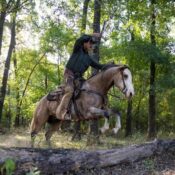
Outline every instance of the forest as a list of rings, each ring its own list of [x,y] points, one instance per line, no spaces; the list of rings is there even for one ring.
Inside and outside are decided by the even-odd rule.
[[[83,33],[92,34],[94,21],[93,15],[94,11],[93,6],[93,2],[73,0],[67,1],[43,1],[42,3],[38,1],[27,1],[1,0],[0,37],[0,52],[1,50],[0,71],[1,88],[0,99],[0,123],[1,127],[12,127],[27,126],[31,120],[37,101],[43,96],[54,89],[61,84],[63,75],[64,67],[72,51],[73,45],[76,39]],[[144,132],[148,132],[150,136],[155,136],[158,131],[167,132],[174,132],[175,124],[174,116],[175,110],[174,106],[175,96],[174,59],[175,61],[174,48],[175,30],[174,5],[174,1],[166,1],[162,0],[156,1],[119,1],[107,1],[103,0],[100,4],[100,22],[99,31],[104,26],[100,47],[100,63],[106,63],[111,61],[128,65],[132,71],[135,94],[131,104],[127,103],[117,91],[110,92],[122,99],[109,96],[110,105],[119,107],[123,115],[122,122],[123,129],[126,129],[127,134],[131,134],[131,130],[135,132],[139,131]],[[86,77],[90,76],[90,71],[88,71]]]
[[[43,96],[56,89],[63,81],[63,75],[65,66],[72,52],[75,40],[83,34],[91,34],[95,32],[101,33],[101,39],[98,48],[98,54],[99,62],[105,64],[113,61],[117,64],[121,64],[128,65],[132,73],[135,94],[131,101],[125,100],[122,93],[113,87],[108,94],[109,107],[116,108],[120,110],[122,117],[122,127],[119,134],[124,140],[128,137],[139,133],[139,137],[144,137],[148,140],[161,137],[174,139],[175,133],[175,106],[174,108],[175,97],[175,4],[174,0],[77,0],[0,0],[0,133],[21,128],[29,128],[30,123],[37,103]],[[81,139],[81,134],[90,132],[94,137],[93,143],[98,140],[99,133],[98,129],[103,123],[103,119],[98,120],[72,124],[75,131],[73,138]],[[86,79],[91,76],[92,69],[88,69],[84,76]],[[113,120],[111,125],[116,125]]]
[[[174,106],[175,94],[174,86],[175,82],[174,74],[175,48],[174,44],[175,34],[174,1],[168,0],[142,0],[138,1],[130,0],[100,0],[94,1],[87,0],[83,1],[79,0],[62,0],[58,1],[52,0],[46,1],[8,0],[1,0],[0,8],[1,12],[0,21],[0,78],[1,82],[0,105],[0,128],[7,128],[24,126],[28,126],[30,122],[37,102],[43,96],[54,89],[62,83],[64,67],[72,51],[75,40],[84,33],[91,34],[94,32],[101,32],[102,36],[99,48],[99,58],[101,63],[114,62],[128,65],[132,72],[135,91],[135,95],[131,102],[124,101],[121,94],[115,89],[110,92],[108,96],[110,106],[119,108],[122,114],[122,128],[127,135],[136,132],[147,132],[149,138],[156,137],[158,132],[174,133],[175,124],[175,110]],[[85,75],[86,78],[90,76],[91,69]]]

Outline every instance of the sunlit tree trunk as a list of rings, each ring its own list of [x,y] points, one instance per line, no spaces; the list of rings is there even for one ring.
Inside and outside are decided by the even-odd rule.
[[[156,135],[156,105],[155,98],[156,100],[155,85],[155,76],[156,66],[154,60],[151,60],[150,67],[150,82],[149,99],[149,107],[148,124],[148,138],[154,138]],[[156,0],[151,0],[151,6],[152,10],[151,19],[150,39],[152,44],[155,45],[156,45],[155,32],[156,19],[155,8]]]
[[[91,0],[84,0],[83,10],[82,23],[81,34],[84,34],[86,31],[87,15],[88,8],[89,2]],[[80,133],[81,126],[81,122],[79,121],[77,122],[75,122],[74,127],[74,133],[72,137],[72,140],[81,140],[81,131]]]
[[[90,131],[89,136],[87,140],[87,144],[98,144],[99,142],[99,133],[98,120],[93,120],[95,121],[90,121]],[[94,14],[93,31],[95,33],[100,33],[100,26],[101,10],[101,0],[94,0]],[[96,45],[95,49],[94,50],[94,59],[96,59],[96,61],[99,61],[99,45]],[[97,70],[93,70],[93,72],[95,71]]]

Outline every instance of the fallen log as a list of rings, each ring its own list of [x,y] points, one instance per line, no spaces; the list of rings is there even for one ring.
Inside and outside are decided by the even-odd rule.
[[[139,145],[134,145],[122,148],[106,150],[89,151],[68,149],[45,149],[23,148],[0,148],[0,162],[1,168],[7,159],[11,159],[15,162],[16,166],[15,174],[25,174],[30,171],[37,168],[38,172],[39,170],[41,174],[62,174],[68,172],[75,172],[81,169],[101,168],[105,167],[112,166],[122,163],[130,163],[149,157],[153,155],[159,155],[164,152],[169,151],[175,151],[175,140],[157,140]]]

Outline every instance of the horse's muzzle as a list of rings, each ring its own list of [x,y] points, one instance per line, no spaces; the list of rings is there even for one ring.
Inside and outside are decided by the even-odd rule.
[[[134,92],[130,91],[128,93],[128,90],[125,94],[126,98],[130,99],[134,96]]]
[[[131,91],[129,95],[130,97],[130,99],[133,95],[133,94]]]

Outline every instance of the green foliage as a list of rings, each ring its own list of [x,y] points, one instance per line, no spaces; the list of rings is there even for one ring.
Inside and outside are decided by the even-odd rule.
[[[66,28],[67,27],[63,24],[56,24],[55,22],[51,21],[50,21],[48,25],[48,29],[46,30],[44,34],[41,38],[41,48],[42,50],[47,52],[54,53],[58,52],[59,53],[64,52],[65,49],[68,48],[69,44],[75,39],[71,30]]]
[[[4,174],[4,171],[6,175],[12,175],[14,172],[16,167],[15,163],[16,162],[11,159],[6,159],[4,164],[2,165],[1,170],[1,174]]]

